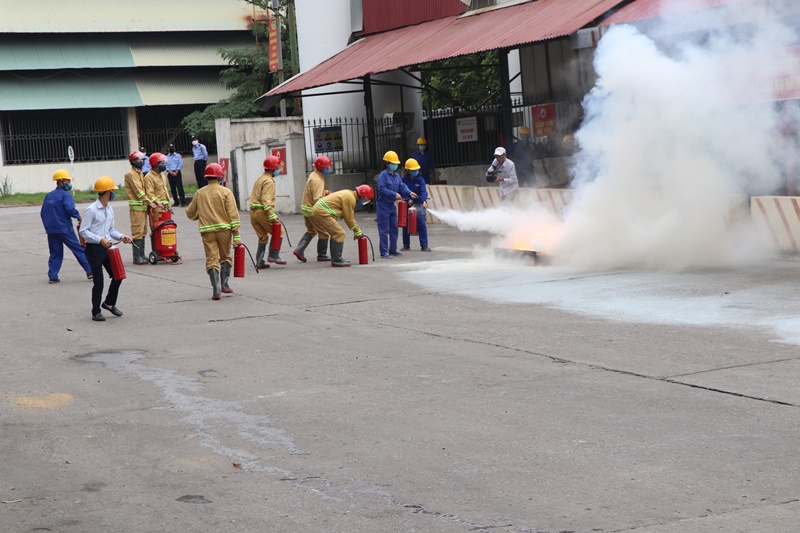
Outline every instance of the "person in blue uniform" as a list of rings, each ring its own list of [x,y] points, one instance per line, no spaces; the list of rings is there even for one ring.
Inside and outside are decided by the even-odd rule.
[[[434,159],[428,149],[426,137],[419,137],[417,140],[417,150],[410,156],[418,162],[420,166],[419,173],[426,184],[431,184],[431,180],[434,176],[438,178],[439,173],[436,168]]]
[[[417,233],[418,233],[421,251],[426,252],[432,251],[428,246],[428,242],[426,222],[426,213],[428,196],[425,181],[421,175],[420,164],[413,158],[409,158],[405,164],[406,173],[402,178],[402,182],[409,190],[417,195],[417,200],[409,200],[409,208],[414,207],[417,221]],[[407,226],[403,228],[403,251],[410,250],[410,235]],[[414,211],[409,209],[409,217]]]
[[[59,274],[63,259],[64,246],[68,247],[86,273],[88,279],[92,280],[92,271],[84,251],[79,242],[72,224],[72,218],[77,219],[80,223],[81,217],[75,206],[74,201],[69,191],[72,189],[70,173],[66,170],[60,169],[53,174],[53,181],[56,181],[56,188],[45,196],[40,213],[47,235],[49,248],[48,275],[50,284],[60,283]]]
[[[397,250],[398,228],[395,202],[404,198],[417,198],[417,194],[412,192],[403,184],[398,170],[400,163],[397,153],[393,151],[387,151],[382,159],[386,162],[387,168],[381,172],[378,178],[376,207],[377,211],[377,222],[379,234],[379,246],[381,257],[385,259],[405,255]]]

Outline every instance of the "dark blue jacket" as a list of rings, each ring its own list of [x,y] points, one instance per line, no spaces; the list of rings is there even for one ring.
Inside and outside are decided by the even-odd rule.
[[[80,215],[76,208],[71,194],[62,188],[58,187],[46,195],[40,213],[47,234],[63,234],[75,231],[72,225],[71,218],[79,219]]]
[[[422,205],[428,198],[425,181],[421,174],[414,177],[409,174],[407,174],[402,177],[403,184],[412,192],[418,195],[420,197],[413,200],[414,205]]]
[[[435,163],[433,157],[428,150],[421,152],[417,150],[410,156],[420,164],[420,175],[429,183],[431,179],[431,175],[435,170]]]
[[[397,171],[393,175],[387,167],[378,177],[377,196],[376,204],[390,208],[396,200],[396,194],[399,192],[404,199],[408,199],[411,192],[402,181]]]

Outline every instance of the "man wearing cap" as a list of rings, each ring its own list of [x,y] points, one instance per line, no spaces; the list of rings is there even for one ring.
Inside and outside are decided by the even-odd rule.
[[[197,136],[192,136],[192,150],[193,154],[195,175],[198,188],[201,188],[208,184],[208,180],[205,177],[205,170],[208,159],[208,152],[206,146],[202,144]]]
[[[508,157],[514,162],[518,175],[518,187],[531,186],[535,185],[533,163],[535,156],[534,146],[530,143],[530,128],[522,126],[519,131],[520,138],[512,144],[508,151]]]
[[[511,201],[515,192],[518,190],[519,186],[514,162],[507,158],[505,148],[501,147],[497,147],[494,152],[494,159],[486,174],[489,182],[498,182],[501,202]]]
[[[166,156],[166,169],[174,203],[174,207],[186,207],[184,188],[183,190],[182,177],[183,159],[181,155],[177,153],[173,144],[169,144],[168,153]]]

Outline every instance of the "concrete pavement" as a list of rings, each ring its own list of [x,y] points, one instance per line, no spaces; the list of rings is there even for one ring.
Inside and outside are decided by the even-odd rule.
[[[127,272],[118,303],[125,316],[95,324],[90,317],[90,287],[75,259],[66,254],[59,285],[47,285],[47,243],[36,208],[0,208],[0,285],[3,293],[0,425],[0,531],[462,532],[478,530],[524,532],[791,532],[800,519],[800,476],[795,459],[800,430],[798,380],[800,351],[792,331],[800,312],[799,263],[794,257],[728,270],[670,274],[623,272],[578,274],[473,256],[473,246],[491,247],[489,236],[430,226],[431,254],[413,251],[402,258],[339,270],[315,261],[300,265],[284,243],[286,265],[232,279],[234,294],[213,302],[197,227],[178,210],[178,245],[184,265],[131,266],[129,246],[123,249]],[[294,244],[303,232],[301,216],[283,216]],[[377,246],[374,214],[359,213],[359,222]],[[114,203],[118,229],[129,232],[126,205]],[[254,251],[256,238],[243,213],[244,242]],[[344,258],[357,262],[355,243],[347,240]]]

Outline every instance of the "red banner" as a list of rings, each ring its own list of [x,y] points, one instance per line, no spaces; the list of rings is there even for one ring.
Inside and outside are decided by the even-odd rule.
[[[558,133],[556,122],[556,108],[554,103],[532,107],[533,137],[540,137],[552,135]]]
[[[219,163],[223,170],[224,179],[220,182],[224,185],[227,184],[229,171],[230,159],[228,158],[219,158]]]
[[[278,18],[271,18],[269,22],[269,67],[270,71],[282,70],[282,57],[280,43],[280,24]]]
[[[271,155],[278,157],[280,160],[280,173],[285,176],[286,172],[286,148],[271,149]]]

